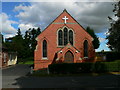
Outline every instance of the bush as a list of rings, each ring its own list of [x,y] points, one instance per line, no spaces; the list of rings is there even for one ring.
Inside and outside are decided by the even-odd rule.
[[[86,73],[97,72],[101,73],[99,72],[107,72],[120,71],[119,63],[120,65],[120,63],[114,62],[102,62],[90,63],[86,62],[88,63],[68,63],[54,64],[49,65],[49,69],[50,73],[63,74],[67,74],[68,73],[73,74]]]
[[[93,63],[62,63],[60,64],[53,64],[49,65],[49,69],[51,73],[54,73],[61,74],[59,73],[63,74],[70,73],[74,74],[79,73],[84,73],[82,72],[87,73],[92,71],[91,68],[93,67]]]
[[[96,55],[100,57],[106,56],[106,61],[110,61],[108,62],[113,61],[120,59],[120,53],[118,52],[97,52]]]
[[[108,52],[110,53],[106,53],[106,57],[107,61],[113,61],[119,59],[120,59],[120,53],[116,52]]]

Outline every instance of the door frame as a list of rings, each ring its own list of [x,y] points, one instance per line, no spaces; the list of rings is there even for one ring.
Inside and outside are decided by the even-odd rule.
[[[64,59],[63,63],[65,60],[65,56],[67,52],[70,52],[73,56],[73,64],[74,62],[74,57],[75,57],[72,51],[71,50],[67,50],[64,55]]]

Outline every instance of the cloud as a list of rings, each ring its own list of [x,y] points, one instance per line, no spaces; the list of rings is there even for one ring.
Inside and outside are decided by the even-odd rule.
[[[99,41],[101,42],[105,42],[106,39],[104,38],[99,37]]]
[[[36,2],[31,2],[31,5],[27,6],[20,4],[20,5],[15,7],[14,10],[19,12],[19,14],[15,16],[19,18],[21,23],[34,25],[36,26],[40,25],[40,27],[44,28],[58,16],[62,11],[62,10],[66,8],[71,15],[84,27],[89,26],[94,29],[96,33],[103,32],[104,32],[105,29],[108,28],[109,24],[107,17],[112,15],[113,13],[112,14],[113,4],[112,6],[111,2],[98,2],[100,3],[92,2],[60,2],[40,2],[34,3]]]
[[[31,5],[27,6],[21,4],[18,6],[16,6],[14,10],[17,11],[19,11],[19,14],[15,16],[19,18],[21,23],[29,24],[37,26],[40,25],[40,27],[44,28],[51,22],[61,13],[64,8],[66,8],[71,15],[84,27],[89,26],[95,30],[95,32],[104,32],[105,28],[108,28],[109,23],[107,19],[107,17],[112,15],[113,14],[112,12],[113,6],[110,1],[106,3],[104,2],[98,2],[100,3],[92,2],[91,3],[85,2],[58,2],[42,2],[38,3],[32,2]]]
[[[12,25],[13,24],[17,24],[17,22],[15,21],[9,20],[9,16],[5,13],[1,13],[0,16],[1,18],[2,16],[1,20],[2,19],[0,23],[2,26],[2,33],[6,34],[10,34],[8,35],[13,34],[17,31],[16,30]]]
[[[19,23],[18,28],[20,28],[23,35],[27,29],[28,30],[30,28],[36,28],[34,29],[38,28],[36,27],[31,24],[20,24]]]

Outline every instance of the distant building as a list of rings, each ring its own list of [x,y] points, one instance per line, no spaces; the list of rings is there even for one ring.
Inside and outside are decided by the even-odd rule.
[[[0,45],[0,61],[1,59],[0,64],[0,68],[9,66],[10,65],[15,65],[17,62],[17,52],[13,52],[8,50],[5,46],[2,45],[2,42]],[[0,39],[2,35],[1,33],[0,37]]]

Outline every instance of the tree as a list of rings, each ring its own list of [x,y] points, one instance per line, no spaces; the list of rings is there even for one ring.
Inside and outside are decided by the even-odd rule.
[[[95,35],[94,30],[89,27],[87,27],[86,30],[93,38],[95,40],[92,41],[94,48],[95,49],[99,48],[100,43],[98,37]]]
[[[113,13],[114,11],[114,16],[117,17],[117,20],[115,20],[109,16],[108,17],[109,20],[111,25],[107,33],[108,33],[107,36],[108,41],[107,44],[109,48],[113,51],[115,51],[120,52],[120,1],[114,4],[114,6]]]
[[[14,36],[14,37],[6,39],[5,44],[5,45],[9,50],[10,51],[17,51],[18,57],[19,58],[24,59],[30,57],[34,58],[32,57],[34,57],[34,51],[36,47],[37,43],[37,41],[35,40],[37,36],[41,33],[40,28],[34,29],[35,28],[31,29],[32,28],[28,29],[25,33],[24,37],[22,36],[20,28],[19,30],[18,28],[17,35]]]
[[[37,41],[35,40],[37,36],[41,33],[40,28],[34,29],[36,28],[31,29],[31,28],[25,32],[24,40],[25,44],[24,42],[25,46],[24,44],[26,51],[25,50],[26,54],[24,54],[28,56],[31,57],[29,56],[33,57],[34,55],[34,51],[36,47],[37,43]],[[28,54],[28,52],[29,52],[29,53]]]
[[[18,34],[14,36],[14,37],[6,39],[5,43],[4,43],[6,47],[7,47],[9,51],[16,51],[17,53],[18,58],[23,58],[24,57],[23,53],[24,51],[24,47],[23,43],[24,43],[22,35],[20,29],[18,29],[17,33]]]
[[[15,35],[12,40],[13,48],[14,51],[17,51],[18,55],[19,58],[23,58],[24,57],[23,53],[24,51],[24,47],[23,43],[24,43],[22,35],[20,29],[18,29],[16,37]]]

